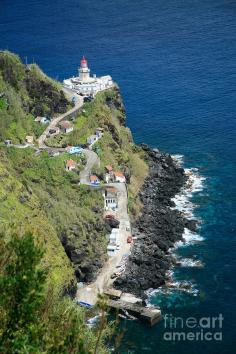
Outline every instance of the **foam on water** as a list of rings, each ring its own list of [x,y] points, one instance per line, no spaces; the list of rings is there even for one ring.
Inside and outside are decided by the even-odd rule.
[[[197,289],[195,284],[194,284],[189,281],[173,281],[167,285],[160,287],[157,289],[149,289],[145,292],[148,297],[147,304],[151,304],[151,299],[152,297],[161,296],[172,296],[175,294],[188,294],[193,296],[197,296],[199,294],[199,290]]]
[[[188,220],[196,220],[194,213],[194,209],[198,206],[190,201],[195,193],[202,191],[204,187],[204,177],[200,176],[197,168],[185,168],[185,173],[188,179],[185,185],[181,190],[172,200],[176,205],[170,209],[176,209],[182,213]],[[174,272],[173,267],[167,271],[166,275],[169,279],[165,285],[157,289],[149,289],[146,293],[151,302],[151,298],[158,295],[160,296],[160,301],[163,296],[167,296],[172,298],[184,293],[194,296],[197,296],[199,292],[195,285],[190,282],[178,280],[174,279]],[[195,244],[204,240],[202,236],[197,233],[185,228],[181,240],[175,243],[174,250],[180,247],[183,247]],[[178,257],[175,259],[179,262],[181,267],[203,267],[201,261],[195,259]],[[179,167],[183,165],[183,155],[173,155],[172,157]],[[173,253],[173,249],[169,251]]]
[[[198,234],[189,230],[190,229],[185,228],[184,230],[183,237],[182,235],[183,239],[182,241],[177,241],[174,246],[175,249],[181,247],[187,246],[200,242],[204,240],[204,238]]]
[[[200,268],[204,266],[202,262],[198,260],[196,260],[189,258],[182,258],[178,259],[179,264],[180,262],[181,267],[196,267]]]

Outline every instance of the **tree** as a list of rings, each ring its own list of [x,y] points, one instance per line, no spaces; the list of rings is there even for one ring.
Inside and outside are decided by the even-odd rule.
[[[39,321],[38,313],[41,305],[44,300],[44,289],[46,277],[46,272],[40,268],[40,263],[42,259],[43,253],[38,246],[34,245],[34,241],[31,233],[26,233],[22,238],[15,235],[11,237],[11,241],[7,242],[1,239],[1,260],[0,265],[1,269],[0,278],[0,291],[1,295],[0,300],[0,332],[1,336],[0,341],[0,353],[21,353],[38,352],[39,342],[43,328]]]
[[[82,309],[73,301],[68,296],[63,296],[46,282],[47,273],[42,269],[41,264],[43,252],[35,243],[31,233],[27,233],[22,238],[15,235],[7,242],[3,237],[0,237],[0,315],[0,354],[61,354],[65,353],[72,354],[106,354],[107,350],[105,346],[105,342],[113,333],[113,327],[108,325],[104,313],[104,308],[99,305],[98,309],[102,310],[101,322],[97,328],[92,329],[87,326],[86,321],[86,311]]]

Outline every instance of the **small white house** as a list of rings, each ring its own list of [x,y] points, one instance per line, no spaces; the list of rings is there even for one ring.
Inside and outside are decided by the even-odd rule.
[[[101,183],[100,182],[99,178],[95,175],[91,175],[90,178],[90,184],[96,186],[97,186]]]
[[[77,165],[72,159],[68,160],[66,162],[66,171],[71,171],[75,169],[76,169]]]
[[[9,145],[7,146],[12,145],[12,140],[8,139],[4,141],[5,145]]]
[[[118,196],[116,188],[112,187],[107,187],[104,192],[104,202],[105,210],[113,209],[117,209],[118,207]]]
[[[87,138],[87,143],[88,145],[92,145],[94,143],[98,140],[98,136],[96,135],[92,135]]]
[[[30,135],[26,136],[25,140],[27,144],[31,144],[32,145],[34,141],[34,137],[32,136],[28,136]]]
[[[117,245],[119,244],[120,233],[118,228],[113,228],[110,235],[110,244]]]
[[[62,132],[65,133],[69,133],[73,131],[73,125],[68,121],[63,121],[59,123],[59,125],[61,129]]]
[[[126,179],[122,172],[114,172],[114,176],[115,182],[124,183],[126,182]]]
[[[41,124],[49,124],[50,122],[50,120],[46,117],[42,117],[38,116],[35,118],[35,122]]]
[[[105,168],[106,170],[105,179],[106,183],[113,182],[114,180],[114,176],[113,167],[111,165],[107,165]]]

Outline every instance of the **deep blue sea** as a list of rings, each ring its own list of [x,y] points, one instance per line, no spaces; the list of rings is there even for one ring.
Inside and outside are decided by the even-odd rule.
[[[182,268],[175,272],[176,279],[185,279],[194,283],[199,292],[197,296],[179,293],[166,297],[154,296],[151,301],[162,306],[163,313],[184,318],[192,316],[196,318],[223,315],[223,341],[195,340],[166,341],[163,337],[165,332],[163,322],[151,328],[134,321],[127,322],[121,353],[197,354],[201,352],[207,354],[229,354],[234,352],[235,344],[234,330],[235,322],[236,278],[235,274],[236,188],[236,0],[53,0],[0,0],[0,47],[18,53],[24,61],[37,62],[47,74],[60,80],[75,75],[81,56],[86,55],[92,71],[98,75],[109,74],[119,83],[127,111],[127,122],[137,143],[144,142],[174,154],[184,154],[185,166],[199,167],[199,173],[206,178],[203,190],[195,194],[192,201],[198,205],[195,214],[203,223],[199,232],[205,241],[178,250],[186,257],[196,257],[204,262],[205,268]]]

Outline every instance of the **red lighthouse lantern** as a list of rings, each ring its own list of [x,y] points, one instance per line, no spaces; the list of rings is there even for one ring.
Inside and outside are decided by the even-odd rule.
[[[83,58],[82,58],[80,63],[82,68],[87,68],[87,61],[85,57],[83,55]]]

